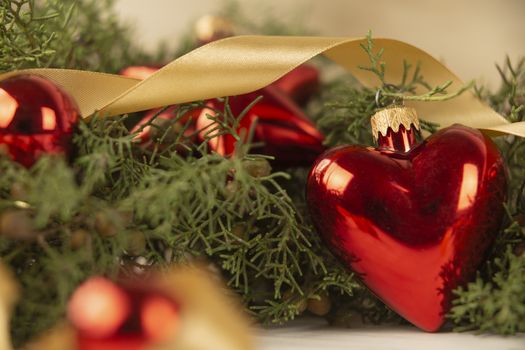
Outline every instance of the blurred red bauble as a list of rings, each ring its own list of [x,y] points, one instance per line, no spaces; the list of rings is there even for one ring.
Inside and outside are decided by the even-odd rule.
[[[157,71],[160,67],[148,66],[131,66],[123,69],[118,73],[122,75],[131,78],[140,79],[138,80],[143,80],[147,78]]]
[[[68,304],[68,318],[77,330],[84,336],[97,339],[107,337],[115,333],[123,324],[128,317],[131,311],[130,299],[126,293],[118,286],[109,280],[102,277],[94,277],[81,284],[74,292]]]
[[[159,292],[143,281],[146,285],[137,285],[137,281],[127,284],[117,284],[102,277],[93,277],[79,286],[70,299],[68,306],[68,319],[77,333],[78,350],[129,350],[142,349],[149,345],[167,342],[175,337],[179,324],[179,305],[170,298]]]
[[[471,279],[498,232],[503,213],[503,205],[506,195],[506,172],[503,160],[493,142],[478,130],[456,125],[441,130],[417,145],[414,131],[419,122],[398,109],[374,116],[389,118],[380,120],[376,125],[380,130],[374,133],[379,142],[379,148],[374,148],[354,145],[335,148],[319,157],[309,175],[307,186],[307,201],[313,221],[331,250],[348,266],[361,275],[365,284],[390,307],[415,325],[427,331],[436,331],[442,326],[453,298],[453,290]]]
[[[42,154],[63,154],[67,156],[71,153],[74,128],[79,119],[79,111],[74,100],[64,91],[52,82],[42,77],[34,75],[22,75],[10,78],[0,82],[0,145],[12,159],[27,167],[33,165]]]
[[[164,342],[173,337],[175,331],[177,330],[179,321],[179,308],[171,299],[159,294],[152,294],[142,298],[141,313],[141,326],[147,338],[157,342]]]

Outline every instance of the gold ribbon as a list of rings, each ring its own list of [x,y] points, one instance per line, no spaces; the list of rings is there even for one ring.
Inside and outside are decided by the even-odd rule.
[[[322,54],[349,70],[363,85],[370,87],[378,86],[379,80],[369,72],[359,69],[360,65],[369,65],[368,57],[358,44],[366,42],[364,38],[249,36],[237,36],[210,43],[174,60],[143,81],[115,75],[87,71],[54,69],[30,69],[11,72],[0,75],[0,80],[15,75],[30,73],[42,75],[58,83],[75,98],[83,116],[87,117],[97,112],[105,116],[124,114],[162,106],[218,97],[244,94],[261,88],[271,83],[296,67],[316,56]],[[447,101],[433,102],[407,102],[406,104],[417,109],[421,118],[438,124],[442,127],[457,123],[480,129],[492,135],[511,134],[525,137],[525,122],[511,123],[479,100],[469,91],[456,98]],[[413,63],[421,62],[421,71],[428,83],[434,86],[452,80],[449,92],[464,86],[463,82],[445,66],[427,53],[409,44],[396,40],[379,38],[374,40],[376,46],[384,48],[382,60],[387,63],[386,80],[395,83],[401,80],[403,69],[403,60]]]

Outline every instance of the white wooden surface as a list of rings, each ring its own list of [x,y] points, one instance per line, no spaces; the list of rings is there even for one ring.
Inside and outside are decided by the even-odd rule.
[[[355,350],[499,350],[525,350],[525,334],[509,337],[490,335],[477,335],[469,333],[461,333],[445,332],[432,334],[423,332],[408,326],[382,326],[358,325],[351,328],[336,328],[327,326],[323,320],[317,319],[305,319],[292,322],[287,326],[263,330],[259,333],[258,341],[260,350],[344,350],[350,349]]]

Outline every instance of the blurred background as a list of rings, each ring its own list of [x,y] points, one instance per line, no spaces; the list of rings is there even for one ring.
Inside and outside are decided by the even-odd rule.
[[[244,15],[251,21],[258,23],[267,19],[269,14],[283,22],[309,29],[313,35],[363,37],[370,28],[376,37],[388,37],[405,41],[423,49],[444,62],[453,71],[464,80],[476,79],[492,88],[498,87],[499,77],[494,63],[502,63],[507,53],[513,60],[525,55],[525,1],[521,0],[443,0],[437,1],[403,0],[398,1],[382,0],[264,0],[238,0]],[[178,38],[192,29],[193,23],[202,15],[215,13],[225,9],[227,2],[214,0],[117,0],[116,7],[125,22],[135,26],[137,41],[146,48],[153,50],[162,41],[175,48]]]

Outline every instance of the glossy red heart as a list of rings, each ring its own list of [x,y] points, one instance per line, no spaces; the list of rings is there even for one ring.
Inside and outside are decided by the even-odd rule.
[[[415,325],[427,331],[436,331],[442,326],[452,298],[452,290],[472,277],[498,232],[503,212],[503,203],[506,197],[506,173],[503,161],[494,143],[479,131],[459,125],[455,125],[438,132],[407,152],[393,150],[383,147],[344,146],[330,150],[319,157],[310,174],[307,186],[307,199],[312,218],[319,232],[335,255],[341,258],[347,266],[362,275],[363,282],[390,307]]]

